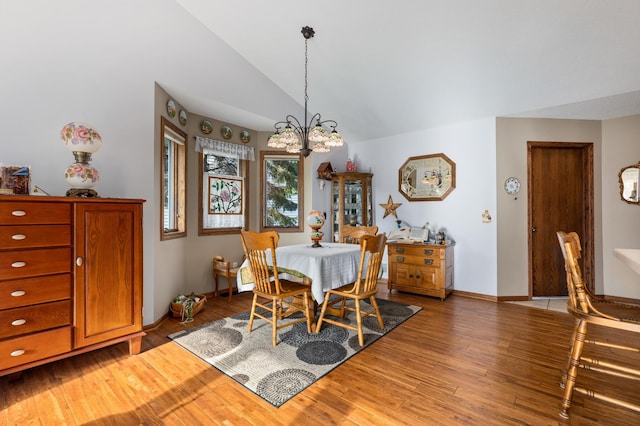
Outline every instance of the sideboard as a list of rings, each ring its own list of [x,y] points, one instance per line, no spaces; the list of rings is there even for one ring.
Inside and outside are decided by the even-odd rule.
[[[0,197],[0,376],[14,373],[39,365],[125,341],[129,342],[129,354],[140,353],[143,334],[142,328],[142,201],[137,199],[79,198],[7,195]]]
[[[403,242],[387,242],[388,258],[388,286],[389,292],[393,289],[420,294],[438,297],[443,300],[453,291],[454,281],[454,243],[443,245]]]

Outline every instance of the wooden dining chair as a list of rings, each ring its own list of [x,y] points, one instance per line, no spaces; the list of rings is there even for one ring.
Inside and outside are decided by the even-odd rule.
[[[316,327],[316,333],[320,331],[323,322],[327,322],[340,327],[357,331],[360,346],[364,346],[364,338],[362,324],[363,319],[371,315],[376,315],[381,330],[385,327],[375,297],[377,290],[377,283],[386,241],[386,234],[379,235],[365,235],[361,237],[360,242],[361,251],[359,271],[355,282],[338,288],[327,291]],[[339,303],[340,317],[344,318],[346,311],[355,312],[357,326],[345,322],[326,317],[327,307],[333,307]],[[368,299],[371,306],[368,310],[361,305],[361,301]],[[353,306],[347,305],[347,300],[353,300]]]
[[[636,411],[640,413],[640,405],[626,401],[577,385],[577,373],[579,368],[609,375],[617,379],[627,379],[640,382],[640,369],[616,361],[614,352],[618,350],[629,351],[640,355],[640,348],[631,346],[626,342],[616,343],[613,336],[605,341],[587,339],[587,329],[589,324],[640,333],[640,305],[609,301],[596,297],[585,287],[579,263],[581,255],[580,241],[578,235],[574,232],[567,233],[559,231],[557,235],[565,262],[566,279],[569,296],[567,311],[576,318],[572,334],[567,367],[560,384],[564,391],[560,416],[565,419],[569,419],[569,411],[574,391],[582,394]],[[607,348],[607,351],[595,350],[588,354],[583,353],[586,344],[599,348]],[[612,357],[603,361],[602,356]],[[617,382],[610,381],[612,386]]]
[[[260,233],[242,230],[241,238],[246,257],[254,280],[253,298],[248,328],[251,333],[255,317],[265,320],[272,325],[272,345],[277,346],[277,331],[282,328],[288,327],[306,320],[308,333],[312,332],[312,318],[310,305],[311,289],[309,285],[301,284],[280,278],[277,266],[276,253],[279,237],[278,232],[270,231]],[[302,312],[304,317],[290,320],[283,323],[277,323],[297,312]]]
[[[341,238],[340,243],[347,243],[358,244],[361,237],[365,235],[376,235],[378,231],[378,226],[353,226],[347,225],[342,227]]]
[[[231,261],[225,260],[224,256],[214,256],[212,264],[212,272],[214,277],[215,283],[215,291],[214,295],[217,297],[220,291],[219,288],[219,277],[222,276],[226,278],[228,286],[228,297],[229,303],[231,300],[234,286],[233,285],[233,281],[237,279],[237,276],[239,268],[238,266],[234,267],[231,266]]]

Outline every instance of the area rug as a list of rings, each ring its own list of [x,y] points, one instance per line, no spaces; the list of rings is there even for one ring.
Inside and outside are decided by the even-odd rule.
[[[278,407],[360,351],[364,349],[422,309],[421,307],[377,299],[385,327],[381,330],[374,315],[363,320],[365,345],[360,348],[356,332],[325,323],[319,333],[307,333],[306,322],[299,323],[279,331],[277,347],[272,347],[271,326],[263,320],[255,319],[252,333],[248,333],[249,311],[195,328],[175,333],[168,337],[185,349],[191,352],[239,383],[274,406]],[[355,318],[352,312],[344,321],[355,323]]]

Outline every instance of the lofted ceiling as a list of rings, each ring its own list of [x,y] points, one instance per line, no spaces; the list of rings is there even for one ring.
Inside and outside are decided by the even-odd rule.
[[[327,0],[323,1],[293,0],[256,1],[242,0],[176,0],[182,7],[301,105],[304,101],[304,39],[300,31],[307,24],[317,32],[309,42],[309,109],[339,123],[338,129],[348,140],[363,141],[494,116],[594,119],[607,119],[640,113],[640,2],[636,0],[483,0]],[[229,107],[194,93],[180,93],[180,87],[173,94],[192,112],[211,117],[229,116]],[[257,130],[272,130],[272,119],[258,116],[248,108],[233,112],[236,121]]]

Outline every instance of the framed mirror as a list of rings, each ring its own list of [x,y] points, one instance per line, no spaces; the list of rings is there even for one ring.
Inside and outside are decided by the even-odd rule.
[[[409,157],[405,163],[399,168],[399,192],[409,201],[440,201],[444,199],[455,189],[456,181],[456,169],[455,163],[444,154],[440,153],[421,156]]]
[[[640,201],[638,192],[638,188],[640,179],[640,162],[637,164],[628,166],[622,169],[619,173],[619,182],[621,199],[630,204],[640,205]]]

